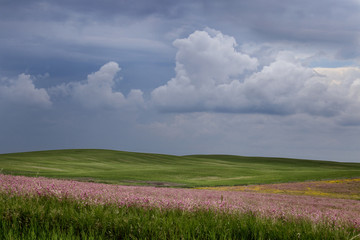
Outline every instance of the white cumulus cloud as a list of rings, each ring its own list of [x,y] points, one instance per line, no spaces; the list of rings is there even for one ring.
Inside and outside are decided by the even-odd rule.
[[[51,107],[52,103],[49,96],[47,92],[44,88],[36,88],[32,79],[30,75],[24,74],[20,74],[17,78],[13,79],[9,78],[0,79],[0,101],[1,105],[6,105],[7,107],[16,106],[21,106],[30,107],[28,106],[37,107]]]
[[[315,69],[305,66],[296,55],[288,51],[279,51],[273,61],[259,68],[259,60],[236,50],[236,42],[234,38],[225,35],[215,30],[208,29],[194,32],[188,38],[175,40],[174,44],[178,49],[176,56],[176,76],[164,85],[157,88],[152,92],[152,102],[159,110],[167,112],[223,112],[273,114],[277,115],[306,114],[313,116],[338,117],[349,115],[354,116],[353,110],[360,105],[359,78],[360,69],[356,67],[331,69]]]
[[[176,77],[170,80],[166,85],[156,88],[152,93],[152,98],[157,106],[166,111],[195,111],[204,109],[204,101],[211,101],[214,88],[223,84],[230,84],[234,78],[242,74],[247,70],[255,70],[258,64],[258,60],[240,52],[236,48],[237,44],[234,38],[223,34],[221,32],[210,29],[204,31],[196,31],[187,38],[183,39],[178,39],[174,41],[174,46],[178,48],[176,56]]]
[[[140,90],[131,90],[127,97],[126,97],[119,91],[114,90],[116,83],[115,79],[117,74],[121,69],[116,62],[109,62],[104,65],[96,72],[88,75],[87,80],[83,82],[74,82],[68,85],[65,91],[69,94],[78,102],[85,107],[90,108],[120,108],[125,106],[136,105],[143,105],[143,92]],[[64,89],[61,90],[64,92]]]

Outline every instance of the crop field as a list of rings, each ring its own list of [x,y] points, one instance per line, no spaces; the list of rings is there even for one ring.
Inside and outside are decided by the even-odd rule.
[[[38,176],[96,182],[129,185],[145,185],[179,187],[224,186],[255,184],[281,183],[328,179],[351,178],[360,176],[360,163],[348,163],[292,159],[278,158],[248,157],[224,155],[202,155],[180,156],[101,150],[58,150],[50,151],[6,154],[0,154],[0,171],[6,174],[32,176]]]
[[[360,240],[360,164],[291,159],[247,157],[220,155],[204,155],[178,156],[98,150],[60,150],[53,151],[7,154],[0,154],[0,239],[343,239]]]

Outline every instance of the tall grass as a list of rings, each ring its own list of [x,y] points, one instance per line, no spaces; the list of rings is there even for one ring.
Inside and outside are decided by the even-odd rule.
[[[186,211],[178,209],[162,209],[154,207],[145,207],[135,206],[129,207],[112,205],[87,204],[71,198],[61,199],[50,196],[19,196],[0,193],[0,239],[360,239],[357,235],[359,231],[350,227],[340,227],[322,224],[316,224],[305,219],[282,219],[261,217],[251,212],[243,213],[235,213],[201,209],[194,211]]]

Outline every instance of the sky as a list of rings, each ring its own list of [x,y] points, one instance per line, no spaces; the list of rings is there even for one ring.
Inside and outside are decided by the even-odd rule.
[[[162,0],[0,0],[0,153],[76,148],[95,148],[180,155],[193,154],[229,154],[251,156],[285,157],[350,162],[360,162],[360,0],[241,0],[197,0],[170,1]]]

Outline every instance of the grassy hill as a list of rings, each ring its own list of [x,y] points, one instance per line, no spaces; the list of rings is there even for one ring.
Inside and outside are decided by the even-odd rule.
[[[51,177],[110,183],[129,184],[190,187],[201,186],[233,185],[288,182],[342,178],[360,177],[360,163],[348,163],[320,161],[278,158],[249,157],[226,155],[199,155],[179,156],[104,150],[76,149],[72,150],[59,150],[4,154],[0,154],[0,171],[5,174]]]

